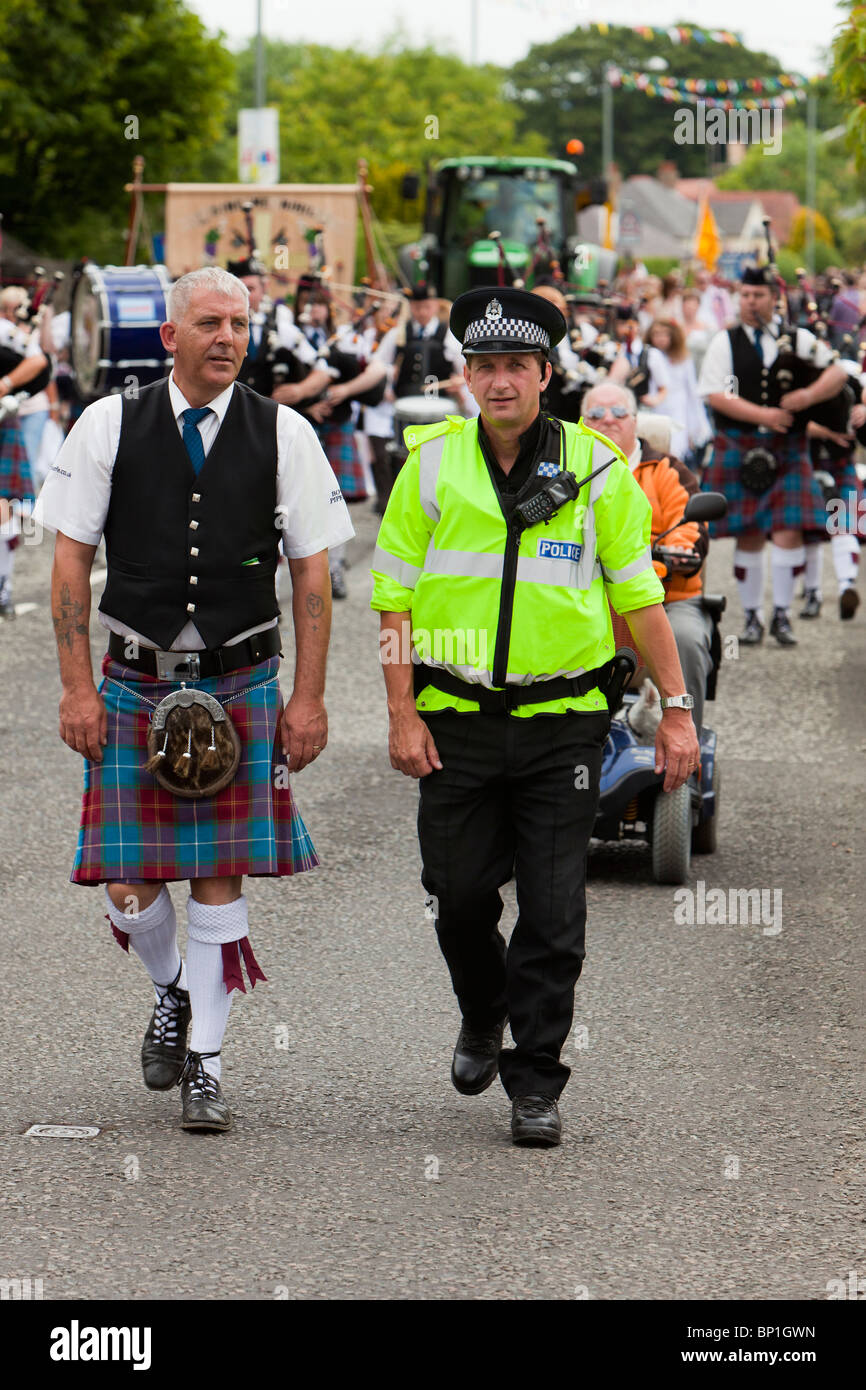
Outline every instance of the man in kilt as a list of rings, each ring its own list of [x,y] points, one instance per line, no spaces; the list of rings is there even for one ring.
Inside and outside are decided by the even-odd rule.
[[[863,393],[859,363],[841,358],[839,364],[846,371],[848,382],[842,406],[843,414],[847,409],[847,419],[841,429],[811,419],[806,429],[812,463],[823,485],[827,514],[825,532],[807,538],[804,583],[804,605],[800,612],[800,618],[815,618],[820,615],[823,599],[821,580],[823,564],[823,542],[829,541],[838,588],[840,617],[843,621],[852,620],[861,601],[856,586],[859,564],[862,490],[854,460],[854,450],[866,424],[866,407],[860,398]]]
[[[225,1130],[233,1121],[220,1087],[220,1053],[234,988],[244,991],[242,959],[252,984],[263,977],[250,947],[243,875],[283,876],[313,868],[319,861],[293,799],[289,777],[315,759],[327,743],[327,717],[323,701],[330,616],[327,550],[353,534],[345,505],[310,426],[295,413],[234,381],[249,341],[248,293],[238,278],[210,266],[183,276],[172,288],[161,340],[174,359],[172,375],[129,398],[115,394],[88,407],[69,435],[40,496],[35,515],[57,534],[52,582],[52,606],[61,671],[60,735],[85,761],[84,800],[72,882],[106,885],[107,915],[119,943],[139,954],[154,983],[156,1002],[141,1052],[145,1084],[160,1091],[182,1082],[183,1128]],[[177,792],[151,772],[168,746],[168,722],[162,752],[146,744],[154,709],[166,696],[180,705],[215,697],[224,708],[210,728],[210,749],[218,746],[229,715],[240,757],[233,779],[209,796]],[[284,708],[278,678],[280,640],[274,582],[280,530],[292,575],[296,663],[293,692]],[[98,618],[109,634],[99,690],[93,682],[89,644],[90,570],[100,537],[105,537],[108,574]],[[166,883],[189,879],[187,961],[179,955],[175,912]],[[172,767],[197,767],[191,727],[187,752]]]
[[[32,507],[34,496],[30,465],[26,444],[14,413],[0,420],[0,619],[12,620],[16,615],[12,596],[12,576],[15,550],[19,541],[20,509]]]
[[[844,384],[844,371],[830,363],[830,350],[805,329],[796,329],[796,355],[811,358],[823,371],[809,387],[790,391],[774,406],[770,404],[770,369],[776,357],[780,319],[774,315],[775,280],[767,267],[747,267],[740,285],[740,323],[712,337],[700,371],[699,391],[713,410],[716,430],[711,462],[702,479],[703,490],[724,492],[729,506],[724,519],[710,524],[712,536],[736,536],[734,568],[746,621],[740,640],[748,644],[760,643],[764,634],[762,605],[765,579],[765,540],[770,535],[773,608],[770,632],[782,646],[796,644],[789,613],[796,577],[805,567],[804,533],[825,529],[824,498],[809,461],[803,428],[794,428],[796,415],[839,393]],[[767,450],[777,465],[775,480],[761,492],[744,483],[743,466],[752,450]]]

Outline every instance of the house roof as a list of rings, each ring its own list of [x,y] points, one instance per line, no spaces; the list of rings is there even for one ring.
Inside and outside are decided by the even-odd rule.
[[[652,176],[636,175],[624,181],[620,191],[619,206],[631,204],[646,229],[652,228],[675,238],[685,239],[694,235],[697,218],[697,207],[693,201],[685,197],[675,189],[668,188]]]
[[[723,228],[721,208],[723,204],[733,205],[738,203],[750,205],[755,201],[760,203],[766,216],[771,217],[773,238],[777,245],[785,245],[790,238],[794,218],[801,205],[795,193],[787,190],[736,190],[718,189],[712,180],[705,178],[685,178],[677,180],[676,190],[688,199],[698,201],[709,195],[712,209],[721,231],[728,229]],[[735,234],[736,230],[732,225],[728,234]]]

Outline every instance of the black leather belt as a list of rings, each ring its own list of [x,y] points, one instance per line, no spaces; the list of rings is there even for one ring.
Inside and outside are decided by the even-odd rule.
[[[281,640],[278,625],[235,644],[198,652],[158,651],[143,647],[132,638],[113,632],[109,634],[108,651],[112,658],[131,669],[169,681],[194,681],[227,674],[244,667],[256,665],[280,652]]]
[[[559,677],[522,686],[511,685],[499,690],[464,681],[444,670],[419,664],[414,667],[414,690],[416,697],[426,685],[431,685],[447,694],[476,702],[482,713],[506,713],[519,706],[529,704],[583,696],[597,687],[604,691],[612,673],[613,662],[610,661],[577,677]]]

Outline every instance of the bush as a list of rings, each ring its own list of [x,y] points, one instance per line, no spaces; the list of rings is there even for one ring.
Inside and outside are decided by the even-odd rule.
[[[843,224],[842,241],[842,247],[845,264],[849,266],[859,266],[866,262],[866,215],[852,219]]]
[[[648,273],[659,277],[663,277],[679,267],[681,263],[679,258],[675,257],[641,257],[641,259],[646,266]]]

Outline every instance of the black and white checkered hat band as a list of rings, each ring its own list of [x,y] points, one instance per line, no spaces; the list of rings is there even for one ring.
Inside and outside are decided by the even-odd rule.
[[[485,317],[471,322],[466,329],[463,342],[463,348],[470,348],[479,341],[489,342],[498,339],[506,339],[520,343],[528,350],[550,350],[550,336],[539,323],[502,316],[496,319]]]

